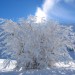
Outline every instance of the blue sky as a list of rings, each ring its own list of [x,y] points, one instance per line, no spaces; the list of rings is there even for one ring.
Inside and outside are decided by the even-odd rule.
[[[0,0],[0,18],[4,18],[8,19],[17,20],[18,18],[25,17],[26,18],[30,15],[34,15],[38,16],[45,17],[55,20],[59,21],[63,23],[75,24],[75,0]]]
[[[36,10],[38,6],[39,7],[40,7],[43,1],[44,0],[0,0],[0,18],[5,18],[12,19],[16,19],[21,17],[25,17],[25,19],[28,15],[32,14],[33,16]]]

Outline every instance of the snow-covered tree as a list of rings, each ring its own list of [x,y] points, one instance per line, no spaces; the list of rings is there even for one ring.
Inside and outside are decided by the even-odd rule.
[[[8,56],[8,58],[13,59],[15,59],[17,62],[16,70],[17,69],[19,70],[20,68],[25,71],[25,70],[30,69],[40,69],[53,66],[55,62],[57,62],[63,60],[72,60],[72,59],[69,55],[67,49],[67,47],[72,49],[75,50],[75,34],[72,29],[72,26],[67,26],[61,25],[58,23],[51,20],[45,21],[43,19],[41,23],[36,23],[36,17],[30,17],[29,19],[25,20],[26,19],[21,19],[17,22],[13,22],[12,20],[5,20],[1,19],[0,28],[3,30],[1,31],[0,32],[0,37],[1,35],[0,39],[1,39],[0,45],[3,44],[5,45],[1,46],[0,47],[1,51],[2,49],[2,54]],[[2,40],[3,38],[3,42]]]

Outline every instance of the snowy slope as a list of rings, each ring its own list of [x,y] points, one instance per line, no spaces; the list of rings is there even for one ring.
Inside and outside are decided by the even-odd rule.
[[[9,61],[9,60],[4,59],[0,59],[0,72],[4,72],[11,71],[15,68],[16,62],[15,60],[11,60],[9,65],[7,67],[7,65]]]
[[[72,61],[68,62],[60,62],[56,63],[54,67],[53,68],[49,68],[41,70],[33,70],[25,71],[23,75],[75,75],[75,63]],[[9,65],[9,67],[8,65],[5,69],[4,66],[6,64],[3,63],[5,59],[0,59],[0,75],[20,75],[18,74],[22,75],[21,74],[20,72],[15,72],[14,70],[16,62],[17,61],[12,60]]]
[[[38,71],[28,71],[23,74],[24,75],[75,75],[75,70],[66,69],[62,68],[56,69],[57,68],[53,69],[46,69]],[[0,75],[19,75],[19,73],[17,72],[10,71],[12,72],[1,72]],[[21,73],[20,75],[22,75]]]

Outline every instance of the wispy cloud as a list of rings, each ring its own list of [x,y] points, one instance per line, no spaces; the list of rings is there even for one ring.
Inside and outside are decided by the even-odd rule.
[[[35,16],[37,16],[37,22],[41,22],[41,18],[45,17],[43,18],[47,19],[49,15],[48,12],[49,12],[54,9],[52,8],[58,3],[62,1],[62,0],[45,0],[43,4],[42,3],[42,7],[38,7],[36,11]],[[63,0],[63,1],[67,3],[71,3],[75,1],[75,0]],[[59,6],[59,8],[60,8],[60,7]]]
[[[43,18],[43,16],[46,20],[48,15],[47,14],[53,7],[59,0],[45,0],[44,3],[41,8],[39,7],[38,7],[36,12],[35,15],[36,17],[37,15],[37,22],[41,22],[41,18]]]
[[[75,0],[63,0],[67,3],[70,3],[75,2]]]

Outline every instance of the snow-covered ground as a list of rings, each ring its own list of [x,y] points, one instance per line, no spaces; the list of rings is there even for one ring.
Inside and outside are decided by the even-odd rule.
[[[23,75],[71,75],[75,75],[75,63],[72,61],[68,62],[64,62],[66,63],[62,62],[59,62],[55,64],[55,67],[51,68],[49,68],[41,70],[33,70],[25,71]],[[5,66],[4,60],[7,61],[4,59],[0,59],[0,75],[20,75],[18,74],[22,75],[20,72],[15,72],[14,70],[16,62],[15,60],[12,60],[9,65],[9,67],[8,65],[5,69],[4,64]],[[7,62],[9,62],[8,60]]]
[[[15,60],[11,60],[9,65],[7,66],[7,64],[9,63],[9,60],[6,60],[6,59],[0,59],[0,72],[8,72],[8,71],[13,71],[14,68],[15,68],[16,62]],[[7,66],[7,67],[6,66]]]

